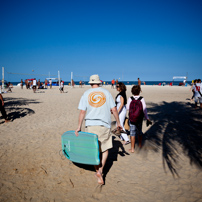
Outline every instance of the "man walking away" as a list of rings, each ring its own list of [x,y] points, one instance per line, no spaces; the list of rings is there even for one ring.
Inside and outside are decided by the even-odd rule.
[[[101,156],[101,165],[95,165],[96,174],[95,175],[97,178],[99,184],[104,184],[103,177],[102,178],[103,171],[106,161],[108,157],[108,151],[112,146],[112,137],[110,133],[111,123],[111,112],[115,118],[117,122],[117,128],[122,129],[119,118],[115,103],[112,96],[109,91],[100,87],[101,82],[98,75],[91,75],[89,83],[91,85],[91,89],[87,90],[83,95],[80,100],[78,108],[80,110],[78,127],[75,131],[76,136],[79,136],[78,132],[81,131],[82,123],[85,118],[86,132],[97,134],[100,148]]]

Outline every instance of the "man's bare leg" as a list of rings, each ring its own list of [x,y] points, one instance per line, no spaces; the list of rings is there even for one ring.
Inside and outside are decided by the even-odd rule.
[[[97,165],[99,166],[94,166],[96,171],[96,176],[98,180],[99,185],[100,184],[104,184],[104,182],[102,176],[103,169],[106,163],[106,161],[108,157],[108,150],[106,150],[106,151],[102,153],[101,166]]]
[[[131,149],[128,150],[132,153],[134,153],[135,145],[135,136],[131,136]]]

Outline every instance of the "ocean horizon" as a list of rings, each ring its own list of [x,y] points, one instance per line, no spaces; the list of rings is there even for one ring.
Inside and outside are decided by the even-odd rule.
[[[168,85],[173,82],[174,87],[175,86],[178,86],[180,82],[181,83],[184,81],[162,81],[164,80],[160,81],[142,81],[142,83],[140,84],[144,85],[144,82],[145,82],[145,85],[157,85],[161,84]],[[138,81],[120,81],[118,82],[122,82],[126,85],[137,85],[138,83]],[[105,82],[105,85],[111,85],[111,81],[107,81],[103,81],[103,85],[104,83]],[[64,85],[69,85],[70,83],[70,81],[64,81]],[[82,81],[84,85],[89,85],[88,82],[89,81]],[[14,85],[16,85],[20,83],[21,82],[10,82]],[[74,81],[75,83],[75,85],[79,85],[79,81]],[[187,81],[187,84],[191,85],[192,81]],[[41,80],[41,82],[45,82],[43,81]]]

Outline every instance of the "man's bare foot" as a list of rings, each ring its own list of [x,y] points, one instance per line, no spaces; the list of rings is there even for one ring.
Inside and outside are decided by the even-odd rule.
[[[129,149],[129,152],[134,153],[134,149]]]
[[[103,175],[99,172],[101,171],[97,171],[95,175],[96,176],[98,180],[98,184],[103,185],[104,183],[102,176]]]

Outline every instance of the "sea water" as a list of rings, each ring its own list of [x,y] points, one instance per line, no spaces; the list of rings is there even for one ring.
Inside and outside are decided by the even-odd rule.
[[[142,83],[140,84],[144,85],[144,82],[145,82],[145,85],[168,85],[173,82],[174,87],[175,86],[178,86],[180,82],[181,83],[183,82],[181,81],[174,81],[174,82],[172,81],[142,81]],[[138,81],[120,81],[118,82],[122,82],[126,85],[137,85],[138,83]],[[103,81],[103,83],[105,82],[105,85],[111,85],[111,81],[107,81]],[[64,85],[70,85],[70,81],[64,81]],[[89,85],[88,82],[89,81],[83,81],[83,84],[88,85]],[[12,82],[13,85],[16,85],[20,83],[21,82]],[[74,81],[75,85],[79,85],[79,81]],[[190,85],[191,85],[192,81],[187,81],[187,84]],[[43,81],[41,80],[41,82],[45,82]]]

